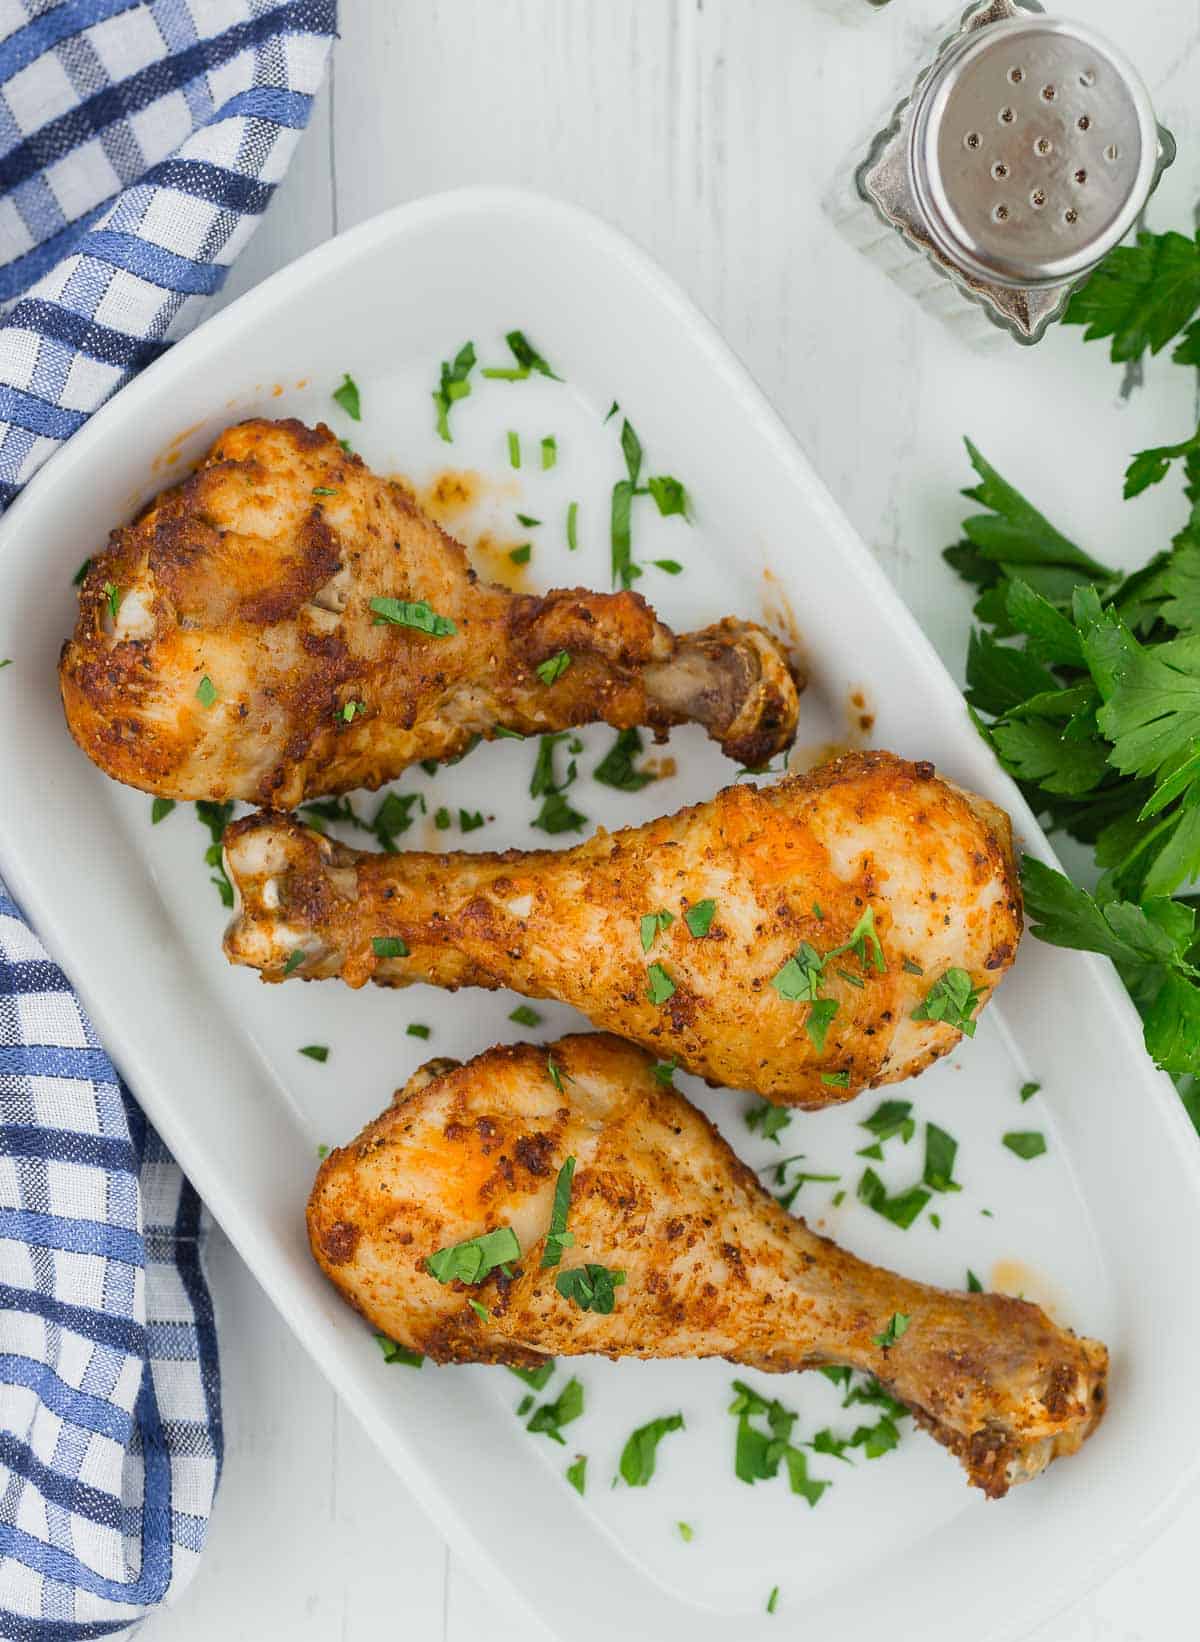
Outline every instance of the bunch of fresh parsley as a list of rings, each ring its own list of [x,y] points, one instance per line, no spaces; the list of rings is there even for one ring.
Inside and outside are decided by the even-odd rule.
[[[975,723],[1046,825],[1089,846],[1100,874],[1092,893],[1030,858],[1022,874],[1032,933],[1051,944],[1103,953],[1112,959],[1143,1017],[1147,1050],[1176,1079],[1193,1122],[1200,1130],[1200,895],[1191,892],[1200,873],[1200,428],[1178,443],[1136,453],[1125,473],[1124,496],[1133,499],[1179,466],[1189,510],[1171,544],[1128,576],[1108,568],[1061,533],[967,443],[979,483],[964,494],[982,509],[964,521],[962,540],[944,552],[948,563],[979,591],[967,660],[967,697]],[[1071,301],[1064,322],[1086,326],[1085,339],[1111,338],[1111,356],[1136,381],[1145,357],[1175,343],[1170,359],[1189,368],[1200,364],[1200,236],[1142,233],[1135,245],[1116,250]]]

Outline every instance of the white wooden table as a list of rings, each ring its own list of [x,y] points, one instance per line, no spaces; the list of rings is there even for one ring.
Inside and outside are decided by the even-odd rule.
[[[956,673],[961,671],[969,602],[938,557],[964,513],[956,489],[970,480],[960,441],[964,433],[1070,533],[1103,559],[1135,562],[1167,541],[1181,511],[1170,485],[1132,504],[1119,503],[1119,474],[1130,451],[1182,437],[1195,423],[1187,374],[1160,362],[1150,367],[1151,389],[1120,403],[1118,371],[1072,330],[1028,352],[973,356],[833,234],[818,204],[838,163],[889,102],[923,36],[951,10],[951,0],[897,0],[883,13],[841,0],[862,23],[841,22],[813,0],[345,0],[333,76],[278,199],[230,282],[228,300],[333,233],[405,199],[481,180],[529,185],[591,207],[643,243],[710,314],[765,388]],[[147,1642],[371,1642],[516,1641],[519,1619],[483,1595],[325,1384],[218,1229],[210,1246],[210,1272],[219,1314],[227,1437],[225,1473],[202,1569],[175,1611],[157,1616],[140,1633]],[[1200,190],[1200,0],[1067,0],[1066,7],[1108,33],[1142,68],[1161,116],[1180,137],[1180,159],[1153,202],[1152,225],[1188,229]],[[1193,1612],[1198,1505],[1145,1554],[1074,1611],[1045,1628],[1036,1642],[1154,1642],[1183,1633],[1182,1616]],[[1180,1305],[1191,1304],[1195,1251],[1180,1250]],[[497,1477],[480,1476],[502,1510],[519,1509]],[[1192,1366],[1179,1364],[1182,1395]]]

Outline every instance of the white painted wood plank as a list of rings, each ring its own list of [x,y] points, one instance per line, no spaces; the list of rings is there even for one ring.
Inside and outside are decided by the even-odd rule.
[[[955,488],[969,477],[957,442],[964,431],[1093,551],[1134,560],[1169,531],[1174,503],[1166,489],[1122,511],[1114,481],[1129,450],[1181,435],[1190,414],[1188,385],[1157,365],[1155,390],[1115,413],[1117,377],[1099,351],[1064,333],[1033,352],[980,359],[962,348],[832,232],[818,205],[835,167],[890,99],[921,40],[952,8],[947,0],[894,0],[890,10],[853,28],[798,0],[343,0],[332,109],[324,98],[275,206],[230,280],[227,299],[341,227],[412,196],[479,181],[540,187],[600,212],[648,248],[715,320],[758,378],[954,668],[961,662],[968,602],[937,557],[963,514]],[[515,1641],[518,1620],[484,1593],[444,1549],[310,1366],[228,1247],[217,1244],[213,1276],[221,1313],[230,1453],[209,1551],[188,1597],[141,1632],[153,1642],[326,1640],[370,1642],[391,1634],[422,1642]],[[1157,0],[1152,16],[1123,0],[1092,0],[1085,12],[1140,63],[1183,153],[1151,212],[1155,226],[1186,223],[1200,190],[1200,119],[1194,97],[1200,17],[1195,0]],[[1179,1631],[1200,1507],[1081,1608],[1048,1626],[1035,1642],[1156,1642]]]

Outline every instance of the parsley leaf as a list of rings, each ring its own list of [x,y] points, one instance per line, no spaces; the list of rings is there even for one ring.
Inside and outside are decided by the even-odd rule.
[[[329,1055],[329,1046],[313,1044],[300,1048],[299,1053],[319,1063],[327,1062]]]
[[[626,1273],[622,1270],[607,1268],[601,1264],[589,1264],[560,1271],[555,1279],[555,1286],[560,1295],[573,1302],[583,1311],[594,1311],[600,1314],[609,1314],[614,1310],[616,1288],[625,1285]]]
[[[440,438],[447,442],[453,442],[449,424],[449,415],[454,403],[470,394],[469,376],[476,363],[476,356],[473,343],[469,341],[461,347],[452,364],[442,361],[439,386],[433,393],[436,415],[436,430]]]
[[[745,1120],[747,1128],[761,1135],[763,1139],[773,1141],[779,1145],[778,1135],[790,1125],[792,1114],[786,1107],[777,1106],[767,1101],[763,1101],[745,1112]]]
[[[572,1184],[576,1163],[574,1156],[568,1156],[558,1171],[552,1205],[550,1225],[541,1259],[541,1267],[545,1269],[559,1264],[564,1250],[575,1243],[574,1234],[568,1230],[568,1221]]]
[[[578,1455],[571,1465],[567,1467],[565,1475],[569,1483],[581,1497],[585,1494],[587,1455]]]
[[[956,1140],[947,1132],[932,1122],[927,1122],[925,1129],[925,1150],[923,1183],[936,1192],[947,1193],[961,1191],[961,1185],[953,1180],[953,1170],[958,1148]]]
[[[858,1198],[874,1211],[905,1231],[913,1224],[930,1200],[930,1192],[916,1185],[894,1197],[889,1195],[882,1181],[869,1166],[864,1172],[857,1189]]]
[[[686,925],[693,937],[700,939],[708,936],[716,911],[716,901],[712,899],[704,899],[689,906],[684,915]]]
[[[517,1377],[534,1390],[541,1391],[552,1377],[555,1370],[555,1359],[549,1357],[535,1368],[518,1367],[510,1364],[505,1365],[510,1373]]]
[[[420,1369],[424,1360],[423,1354],[401,1345],[382,1333],[375,1333],[373,1337],[380,1348],[385,1362]]]
[[[675,921],[675,915],[665,909],[643,915],[640,921],[640,939],[643,952],[648,953],[651,949],[658,934],[666,931]]]
[[[406,944],[401,938],[393,936],[382,937],[378,936],[372,938],[372,949],[375,956],[379,958],[387,959],[404,957],[409,955],[409,950]]]
[[[414,629],[434,637],[452,636],[457,633],[457,627],[452,619],[435,613],[426,601],[405,601],[388,597],[374,597],[368,603],[375,617],[374,625],[390,624]]]
[[[542,1017],[530,1005],[522,1004],[516,1007],[510,1012],[508,1019],[518,1024],[531,1028],[535,1027],[541,1023]]]
[[[953,966],[934,982],[923,1001],[911,1014],[912,1019],[944,1022],[969,1037],[974,1037],[977,1024],[973,1015],[980,999],[968,972]]]
[[[676,993],[676,986],[669,974],[661,963],[655,962],[648,965],[646,995],[649,1002],[656,1006],[662,1006]]]
[[[481,1283],[494,1269],[520,1258],[521,1251],[519,1242],[511,1227],[505,1226],[437,1251],[426,1259],[426,1269],[440,1283],[445,1284],[456,1280],[468,1285]]]
[[[561,1428],[579,1418],[584,1411],[584,1390],[580,1381],[573,1376],[554,1401],[540,1405],[529,1418],[526,1429],[531,1432],[545,1434],[552,1440],[565,1446],[565,1439],[561,1433]]]
[[[1086,326],[1084,340],[1112,338],[1110,356],[1114,363],[1137,361],[1147,349],[1157,354],[1191,319],[1200,303],[1200,242],[1171,231],[1164,234],[1139,233],[1135,245],[1118,247],[1106,257],[1084,286],[1072,295],[1062,322]]]
[[[211,842],[204,856],[205,863],[214,871],[210,880],[217,889],[223,905],[228,908],[234,907],[234,892],[223,865],[223,834],[233,814],[233,801],[218,802],[200,799],[195,806],[196,819],[209,831]],[[292,952],[289,957],[284,973],[291,974],[296,953]],[[296,964],[304,962],[304,953],[301,952]]]
[[[656,503],[660,516],[680,515],[687,519],[689,512],[689,499],[682,483],[676,478],[669,476],[656,476],[647,478],[647,486]]]
[[[619,732],[613,745],[593,771],[594,779],[604,784],[626,792],[638,792],[657,778],[653,775],[637,769],[633,762],[644,750],[641,736],[637,730],[630,728]]]
[[[913,1102],[896,1099],[890,1099],[882,1102],[868,1119],[860,1121],[860,1125],[873,1134],[880,1143],[899,1135],[906,1146],[915,1132],[915,1124],[911,1116]]]
[[[872,1342],[886,1353],[907,1331],[911,1322],[911,1316],[897,1312],[892,1314],[884,1330],[879,1334],[872,1336]]]
[[[657,1418],[638,1428],[631,1434],[622,1451],[619,1463],[619,1475],[630,1487],[645,1487],[655,1474],[658,1446],[664,1436],[685,1426],[681,1412],[669,1416]]]
[[[361,405],[359,388],[351,376],[345,372],[341,385],[331,393],[333,399],[352,420],[361,421]]]
[[[1006,1133],[1003,1137],[1003,1144],[1018,1157],[1024,1160],[1031,1160],[1047,1152],[1047,1144],[1043,1134],[1037,1131],[1014,1131]]]
[[[565,650],[561,650],[554,655],[548,658],[537,666],[536,671],[539,678],[547,686],[554,684],[570,667],[572,663],[571,654]]]
[[[542,355],[530,343],[521,330],[514,330],[506,333],[506,341],[519,366],[527,370],[532,370],[556,381],[563,381],[551,368]]]
[[[152,802],[151,819],[153,825],[157,825],[171,813],[176,806],[176,801],[168,798],[155,797]]]

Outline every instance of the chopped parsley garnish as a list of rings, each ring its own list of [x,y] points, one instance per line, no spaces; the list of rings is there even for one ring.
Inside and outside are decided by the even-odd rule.
[[[780,1593],[780,1589],[776,1584],[772,1589],[768,1597],[766,1607],[766,1612],[773,1615],[777,1609]]]
[[[579,1418],[584,1410],[584,1388],[577,1378],[572,1377],[554,1402],[544,1403],[536,1409],[527,1424],[527,1431],[544,1434],[552,1440],[565,1446],[565,1439],[561,1434],[561,1428]]]
[[[662,516],[679,515],[687,517],[689,510],[688,498],[684,487],[677,478],[669,476],[648,477],[647,488],[653,497]]]
[[[676,1526],[682,1540],[686,1543],[691,1543],[694,1537],[694,1529],[692,1525],[685,1521],[677,1521]]]
[[[521,1004],[512,1010],[508,1016],[509,1020],[525,1027],[533,1028],[540,1024],[542,1018],[540,1014],[527,1004]]]
[[[692,936],[699,939],[708,935],[716,912],[716,901],[712,899],[705,899],[691,905],[684,914],[685,922]]]
[[[536,1391],[542,1391],[552,1377],[556,1366],[555,1359],[549,1358],[533,1369],[506,1364],[508,1371]]]
[[[850,1074],[848,1070],[831,1072],[822,1072],[821,1077],[822,1084],[832,1087],[843,1088],[849,1088],[850,1080]]]
[[[640,939],[643,952],[649,953],[659,933],[665,932],[675,921],[675,915],[667,910],[661,910],[644,914],[640,920]]]
[[[634,487],[625,480],[615,483],[612,493],[610,523],[611,563],[612,585],[628,590],[640,572],[632,559],[631,513]]]
[[[325,1063],[329,1056],[329,1046],[313,1044],[300,1048],[299,1053],[319,1063]]]
[[[803,942],[797,950],[771,979],[771,985],[786,1002],[814,1002],[820,995],[820,990],[823,980],[823,960],[809,942]]]
[[[530,1411],[534,1406],[536,1400],[532,1393],[526,1393],[520,1399],[516,1407],[516,1413],[518,1417],[523,1419]],[[490,373],[484,372],[485,376]]]
[[[555,436],[546,436],[541,441],[540,449],[541,455],[541,466],[543,471],[549,471],[555,467],[557,460],[557,442]]]
[[[881,973],[887,968],[875,926],[874,909],[868,906],[852,930],[847,941],[822,955],[806,940],[771,979],[772,986],[786,1002],[807,1002],[810,1007],[804,1026],[817,1053],[823,1054],[829,1028],[839,1008],[837,1001],[822,996],[826,966],[834,959],[849,951],[856,956],[864,972],[874,969]],[[856,984],[860,984],[855,977],[847,976]]]
[[[459,351],[452,364],[442,361],[439,388],[433,392],[436,415],[436,432],[446,442],[453,442],[449,424],[449,413],[454,403],[470,394],[469,376],[476,363],[474,344],[468,340]]]
[[[657,559],[650,562],[653,566],[672,576],[679,575],[684,567],[677,561],[670,559]]]
[[[509,551],[508,558],[515,565],[524,565],[530,562],[532,550],[531,544],[527,543]]]
[[[885,1186],[874,1170],[868,1167],[864,1172],[857,1189],[858,1198],[870,1208],[900,1228],[906,1230],[913,1224],[930,1200],[931,1193],[919,1186],[914,1186],[894,1197],[889,1196]]]
[[[578,771],[574,756],[569,759],[565,778],[559,783],[555,770],[555,752],[560,742],[567,741],[570,754],[582,750],[582,743],[568,732],[541,736],[530,787],[531,796],[544,798],[542,807],[532,825],[553,835],[565,831],[579,831],[586,822],[586,817],[572,807],[565,798],[566,791],[576,780]]]
[[[554,1087],[560,1094],[565,1092],[563,1079],[569,1075],[563,1073],[551,1054],[547,1056],[547,1073]]]
[[[334,496],[340,493],[337,489],[326,486],[313,487],[311,494],[315,496]]]
[[[663,1006],[676,993],[676,986],[669,974],[661,963],[655,962],[649,965],[646,973],[647,977],[646,997],[650,1003],[656,1006]]]
[[[112,621],[115,623],[117,618],[122,596],[121,590],[115,583],[106,582],[103,589]]]
[[[637,488],[643,457],[643,450],[639,439],[628,419],[623,419],[620,437],[620,442],[626,465],[631,487]]]
[[[456,1280],[468,1285],[478,1285],[494,1270],[505,1264],[519,1259],[521,1255],[519,1242],[511,1227],[505,1226],[437,1251],[426,1259],[426,1270],[440,1283],[445,1284]]]
[[[637,769],[632,761],[644,751],[642,739],[637,729],[630,728],[619,732],[612,747],[593,771],[594,780],[626,792],[638,792],[657,778],[653,775]]]
[[[467,1304],[482,1322],[486,1322],[490,1315],[489,1309],[480,1301],[472,1297],[468,1297]]]
[[[540,526],[542,522],[540,519],[523,513],[517,512],[515,516],[519,524],[526,528],[534,528]]]
[[[1034,1081],[1026,1081],[1020,1087],[1019,1096],[1022,1103],[1026,1102],[1035,1095],[1039,1093],[1041,1089],[1041,1084]]]
[[[217,889],[223,905],[231,909],[234,904],[234,891],[223,865],[223,837],[225,829],[232,818],[234,806],[232,799],[222,802],[198,800],[194,808],[198,820],[208,830],[211,842],[204,855],[205,864],[214,870],[210,881]],[[291,972],[285,967],[285,974]]]
[[[457,633],[457,627],[453,619],[437,614],[426,601],[406,601],[388,597],[376,597],[369,600],[369,606],[374,614],[374,625],[390,624],[417,630],[434,637],[447,637]]]
[[[317,1146],[317,1153],[318,1159],[323,1161],[329,1154],[330,1147],[323,1143]]]
[[[773,1141],[779,1145],[779,1134],[789,1126],[793,1114],[786,1108],[764,1101],[746,1111],[744,1115],[747,1128],[761,1135],[763,1139]]]
[[[532,370],[557,381],[563,381],[551,368],[545,359],[530,343],[521,330],[513,330],[506,334],[506,340],[519,366],[528,371]]]
[[[449,830],[452,825],[452,818],[448,808],[441,806],[435,811],[434,820],[435,827],[439,830]]]
[[[459,826],[462,832],[466,834],[479,829],[485,825],[485,819],[481,811],[469,812],[460,807],[458,813]]]
[[[518,366],[516,367],[481,367],[481,374],[484,378],[497,380],[514,381],[527,380],[530,374],[528,368]]]
[[[912,1014],[911,1019],[944,1022],[969,1037],[974,1037],[977,1024],[972,1015],[979,1002],[979,994],[966,970],[952,966],[930,986],[924,1000]]]
[[[575,1156],[568,1156],[558,1171],[552,1206],[550,1225],[540,1263],[543,1270],[559,1264],[564,1250],[575,1243],[574,1234],[568,1230],[568,1221],[572,1183],[576,1165]]]
[[[614,399],[610,407],[603,420],[605,425],[614,416],[618,414],[620,409],[619,403]]]
[[[899,1135],[906,1146],[915,1132],[915,1123],[911,1117],[912,1103],[904,1100],[890,1099],[882,1102],[869,1118],[860,1122],[860,1126],[872,1133],[878,1142],[884,1142]]]
[[[566,536],[568,549],[575,552],[578,547],[577,531],[578,501],[573,501],[568,504],[566,516]]]
[[[351,376],[345,372],[341,385],[331,393],[333,399],[352,420],[361,421],[361,405],[359,388]]]
[[[383,1333],[375,1333],[373,1337],[379,1346],[385,1362],[419,1369],[423,1365],[424,1358],[422,1354],[399,1344]]]
[[[413,1022],[408,1024],[406,1028],[406,1035],[422,1040],[428,1040],[431,1035],[431,1029],[429,1025],[422,1023]]]
[[[623,1270],[607,1268],[601,1264],[589,1264],[560,1271],[555,1278],[555,1286],[560,1295],[573,1302],[583,1311],[594,1311],[600,1314],[611,1314],[615,1304],[615,1289],[626,1284],[626,1274]]]
[[[952,1179],[953,1170],[958,1147],[955,1139],[947,1132],[932,1122],[927,1122],[925,1128],[925,1149],[923,1183],[935,1191],[945,1193],[960,1191],[962,1186]]]
[[[341,716],[344,722],[351,723],[355,716],[366,712],[365,703],[355,700],[349,700],[341,710]]]
[[[580,1496],[585,1495],[587,1456],[583,1455],[578,1455],[571,1465],[567,1467],[565,1475],[567,1480]]]
[[[86,577],[87,573],[91,566],[92,562],[91,557],[87,557],[81,564],[72,579],[72,585],[79,587]]]
[[[548,686],[553,685],[570,667],[572,663],[571,653],[565,650],[561,650],[555,654],[539,664],[536,668],[537,674],[542,683]]]
[[[651,1070],[653,1076],[657,1082],[667,1087],[673,1087],[673,1077],[679,1063],[677,1057],[671,1057],[669,1060],[655,1063]]]
[[[795,1175],[786,1190],[776,1195],[776,1199],[783,1208],[790,1211],[793,1203],[805,1184],[810,1183],[837,1183],[841,1178],[838,1174],[820,1173],[801,1171]],[[787,1172],[791,1165],[804,1159],[804,1153],[781,1159],[773,1168],[775,1184],[783,1185],[787,1178]]]
[[[808,1477],[807,1460],[802,1448],[791,1441],[798,1416],[775,1399],[769,1401],[744,1382],[735,1379],[733,1386],[735,1397],[728,1410],[737,1417],[734,1466],[737,1479],[750,1485],[777,1477],[781,1462],[786,1467],[791,1492],[803,1496],[813,1508],[831,1484]],[[754,1421],[762,1421],[766,1426],[756,1425]]]
[[[176,808],[176,801],[168,798],[156,797],[152,800],[151,820],[153,825],[157,825]]]
[[[212,707],[217,699],[217,689],[208,675],[204,675],[201,679],[195,694],[202,707],[207,709]]]
[[[902,961],[902,967],[905,972],[919,977],[924,975],[924,971],[922,967],[906,956]]]
[[[1017,1132],[1007,1132],[1003,1137],[1003,1144],[1018,1157],[1024,1160],[1031,1160],[1047,1152],[1047,1145],[1044,1135],[1037,1131],[1029,1131]]]
[[[518,470],[521,466],[521,454],[519,433],[510,430],[507,434],[507,447],[510,466]]]
[[[968,1268],[966,1274],[966,1287],[968,1292],[983,1292],[983,1285],[972,1270]]]
[[[681,1412],[669,1416],[657,1418],[638,1428],[631,1434],[622,1451],[619,1463],[619,1475],[630,1487],[645,1487],[655,1474],[658,1446],[664,1436],[685,1426]]]
[[[304,962],[306,954],[302,949],[296,948],[289,955],[284,967],[283,973],[285,977],[289,976]]]
[[[884,1330],[879,1334],[872,1336],[872,1342],[886,1353],[907,1332],[911,1322],[911,1316],[896,1311],[890,1318]]]
[[[409,955],[409,950],[405,942],[400,937],[390,936],[381,937],[377,936],[372,938],[372,948],[375,956],[384,959],[401,958]]]

